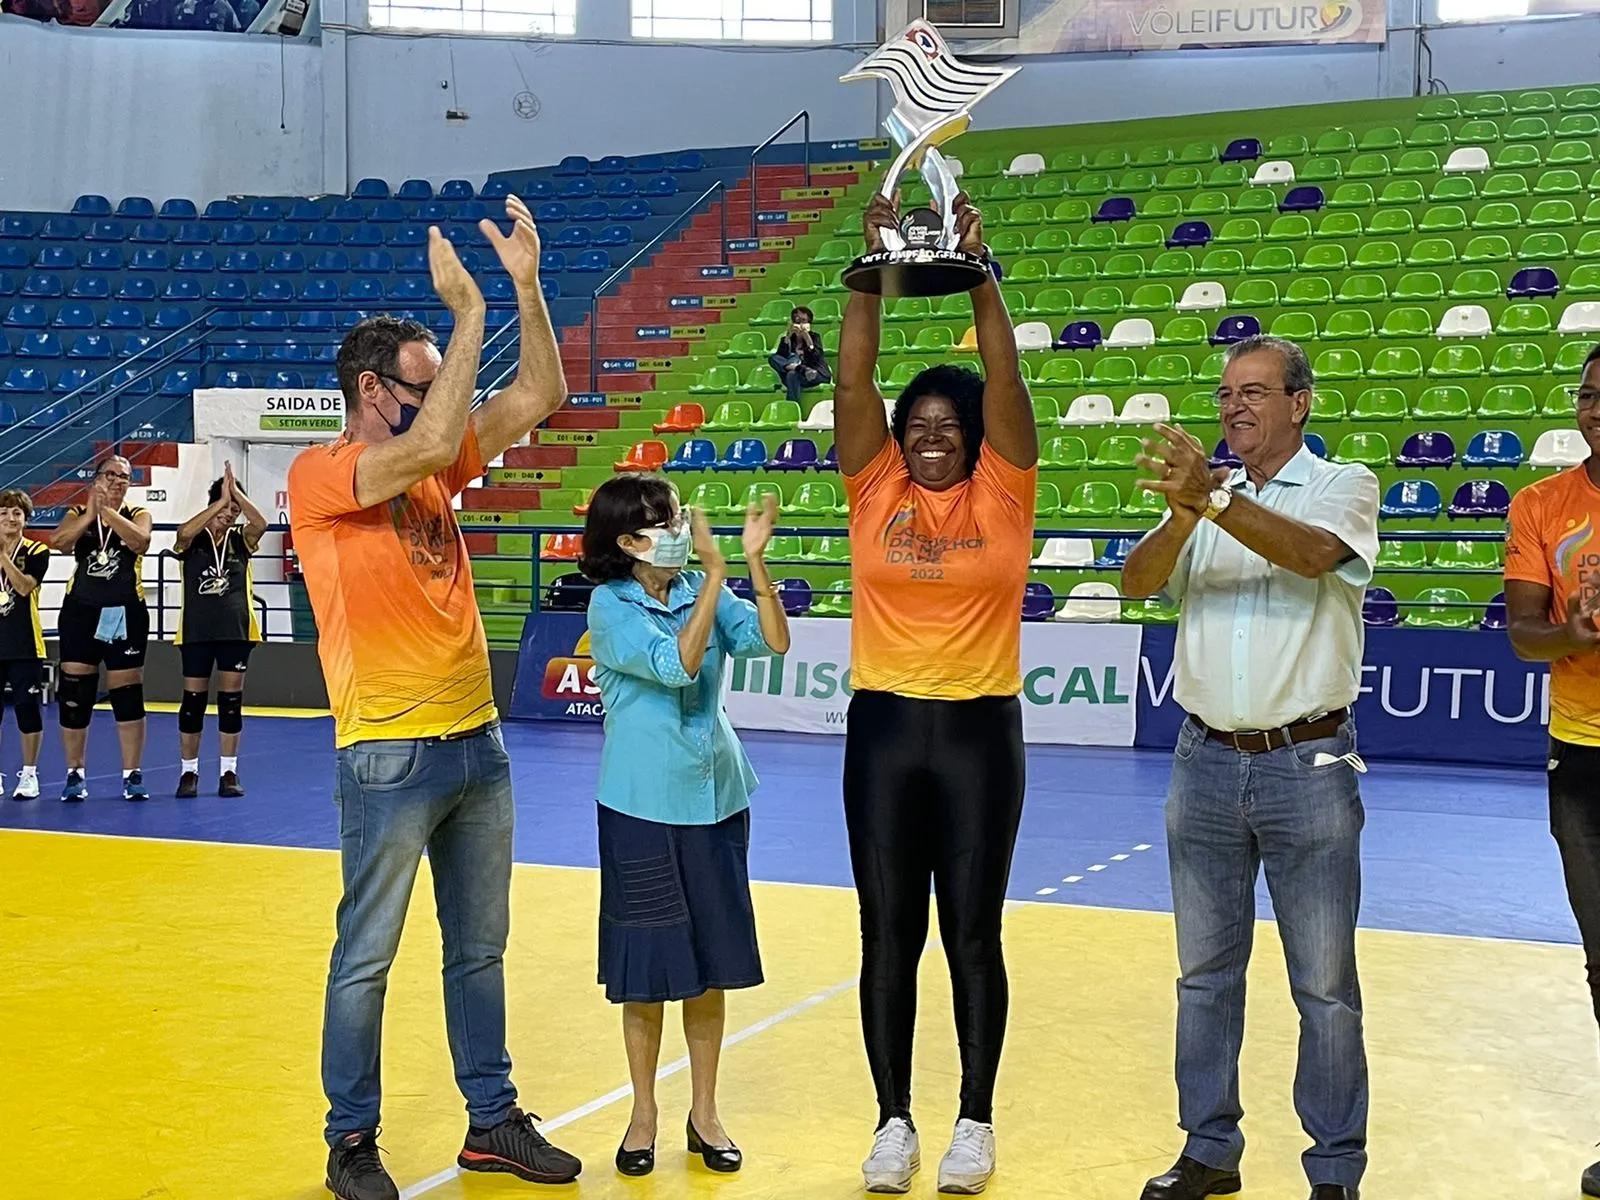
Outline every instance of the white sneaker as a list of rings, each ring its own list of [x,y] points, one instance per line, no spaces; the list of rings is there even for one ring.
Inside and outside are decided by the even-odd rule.
[[[943,1194],[976,1195],[984,1191],[996,1167],[996,1153],[994,1129],[992,1125],[961,1118],[956,1124],[950,1146],[940,1164],[937,1189]]]
[[[40,790],[37,774],[28,775],[24,774],[19,776],[16,787],[12,794],[12,798],[16,800],[23,800],[39,798]],[[2,789],[4,783],[0,783]]]
[[[909,1192],[913,1176],[920,1166],[920,1147],[917,1133],[906,1119],[896,1117],[889,1120],[876,1134],[872,1150],[862,1166],[865,1185],[867,1192],[900,1194]]]

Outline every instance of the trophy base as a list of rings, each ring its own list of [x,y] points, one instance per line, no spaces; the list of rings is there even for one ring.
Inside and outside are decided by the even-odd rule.
[[[972,291],[992,275],[990,267],[984,258],[958,250],[932,249],[923,248],[876,252],[859,257],[844,270],[842,280],[850,290],[887,297],[936,297]]]

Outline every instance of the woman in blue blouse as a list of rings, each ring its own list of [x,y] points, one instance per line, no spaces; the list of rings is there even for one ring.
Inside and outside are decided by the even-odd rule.
[[[596,583],[588,612],[591,654],[606,713],[598,795],[601,890],[599,977],[611,1002],[623,1004],[623,1028],[634,1098],[630,1124],[615,1159],[619,1172],[637,1177],[653,1170],[657,1116],[654,1089],[666,1001],[681,1000],[694,1095],[687,1123],[687,1149],[716,1171],[739,1171],[742,1156],[721,1125],[714,1097],[724,1027],[724,991],[763,982],[748,882],[749,795],[757,780],[720,703],[726,658],[786,653],[790,631],[763,557],[778,514],[774,499],[747,512],[742,539],[757,603],[740,600],[726,586],[727,564],[701,513],[681,510],[674,486],[659,475],[614,477],[594,492],[586,519],[581,570]],[[691,543],[705,571],[685,574]]]

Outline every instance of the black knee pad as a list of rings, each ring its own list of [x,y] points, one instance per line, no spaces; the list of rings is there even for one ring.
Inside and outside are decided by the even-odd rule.
[[[139,683],[121,686],[110,690],[109,697],[115,719],[119,724],[142,720],[146,715],[143,684]]]
[[[182,694],[178,716],[178,730],[184,734],[200,734],[203,730],[208,695],[207,691],[191,691],[185,690]]]
[[[79,730],[88,728],[98,690],[98,677],[94,675],[78,675],[62,672],[57,687],[60,726],[64,729]]]
[[[223,734],[239,734],[242,730],[242,691],[219,691],[217,695],[218,723],[219,732]]]
[[[42,732],[43,722],[41,707],[37,696],[24,693],[14,698],[13,705],[18,729],[21,734],[34,734]]]

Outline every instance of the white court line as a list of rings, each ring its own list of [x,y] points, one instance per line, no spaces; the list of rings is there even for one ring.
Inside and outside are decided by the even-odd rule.
[[[856,987],[860,977],[854,977],[840,982],[737,1031],[724,1038],[722,1045],[725,1050],[759,1034],[786,1020],[802,1014]],[[539,1125],[539,1129],[546,1135],[632,1096],[632,1088],[630,1084],[619,1087]],[[413,1200],[446,1184],[463,1173],[459,1167],[452,1167],[427,1178],[401,1191],[399,1200]],[[656,1075],[658,1081],[666,1079],[688,1068],[690,1060],[685,1056],[659,1068]]]

